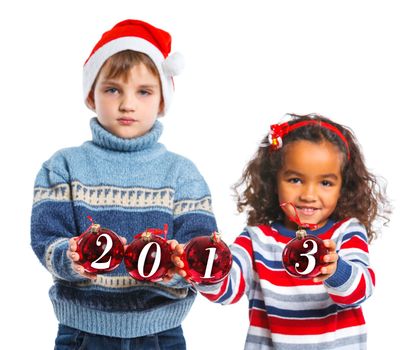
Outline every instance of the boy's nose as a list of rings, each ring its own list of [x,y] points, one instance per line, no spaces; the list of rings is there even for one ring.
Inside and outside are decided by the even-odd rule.
[[[135,109],[135,104],[134,97],[129,95],[124,95],[120,103],[119,109],[122,111],[134,111]]]

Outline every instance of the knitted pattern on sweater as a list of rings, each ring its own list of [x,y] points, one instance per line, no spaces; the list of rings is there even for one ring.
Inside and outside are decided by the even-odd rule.
[[[224,304],[236,303],[245,293],[249,300],[249,327],[245,346],[246,350],[264,350],[269,349],[292,350],[300,349],[307,350],[337,349],[342,350],[366,349],[366,335],[365,322],[360,304],[371,295],[375,282],[374,272],[369,266],[368,248],[366,230],[355,218],[336,223],[329,221],[323,228],[308,232],[323,239],[335,239],[339,256],[336,272],[324,282],[314,283],[312,279],[300,279],[291,277],[284,269],[282,263],[282,252],[286,244],[295,236],[295,232],[287,229],[282,224],[274,224],[270,226],[247,227],[231,246],[233,257],[233,266],[228,278],[216,285],[195,287],[210,300]]]
[[[157,142],[162,132],[162,125],[158,120],[146,135],[133,139],[119,138],[106,131],[94,117],[90,123],[93,139],[77,147],[60,150],[44,163],[36,178],[31,223],[31,245],[42,264],[50,271],[54,278],[54,284],[50,290],[50,295],[58,321],[65,325],[91,333],[124,338],[131,338],[160,332],[180,325],[194,301],[195,291],[177,275],[168,283],[140,282],[131,278],[123,263],[114,271],[101,275],[94,281],[84,278],[73,271],[66,255],[69,239],[84,232],[91,224],[86,216],[91,216],[95,222],[124,236],[130,244],[135,235],[149,228],[161,228],[168,223],[168,238],[184,243],[197,235],[206,235],[217,229],[212,211],[210,192],[204,180],[192,162],[183,157],[168,151],[163,145]]]

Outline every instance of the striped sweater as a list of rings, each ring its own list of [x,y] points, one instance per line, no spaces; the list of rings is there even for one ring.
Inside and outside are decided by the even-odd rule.
[[[36,178],[31,223],[31,244],[40,261],[54,277],[54,283],[50,291],[50,296],[58,321],[65,325],[91,333],[123,338],[131,338],[156,333],[179,326],[191,307],[196,295],[194,290],[179,277],[167,283],[140,282],[130,277],[123,262],[115,271],[100,275],[95,282],[82,277],[74,272],[66,255],[69,239],[84,232],[91,224],[86,216],[91,216],[95,222],[125,237],[128,243],[132,242],[135,235],[149,228],[163,229],[164,224],[168,224],[168,239],[176,239],[183,244],[195,236],[208,234],[217,228],[211,208],[211,196],[205,181],[192,162],[183,157],[167,151],[163,145],[157,142],[162,132],[162,125],[158,120],[146,135],[133,139],[119,138],[104,130],[95,118],[90,122],[93,138],[80,146],[60,150],[44,163]]]
[[[366,349],[366,335],[365,322],[360,304],[371,295],[375,282],[374,274],[369,264],[367,237],[365,229],[355,218],[336,223],[330,221],[320,229],[308,232],[324,239],[331,239],[336,242],[339,259],[335,273],[324,282],[314,283],[312,279],[299,279],[291,277],[282,267],[282,252],[285,245],[295,236],[295,232],[288,229],[279,223],[268,226],[247,227],[231,246],[233,261],[232,270],[227,278],[218,284],[210,286],[195,286],[209,300],[219,303],[226,304],[236,303],[245,293],[249,301],[249,326],[245,349],[249,350],[276,349],[283,350]]]

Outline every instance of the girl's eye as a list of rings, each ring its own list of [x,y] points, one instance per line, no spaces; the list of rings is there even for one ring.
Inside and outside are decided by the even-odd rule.
[[[301,179],[299,178],[291,178],[287,180],[289,181],[288,182],[295,184],[301,183]]]
[[[333,183],[327,180],[323,180],[322,183],[323,186],[328,187],[329,187],[333,185]]]

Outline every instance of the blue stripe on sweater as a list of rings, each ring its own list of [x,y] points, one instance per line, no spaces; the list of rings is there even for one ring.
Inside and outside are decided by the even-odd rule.
[[[282,261],[281,260],[281,256],[277,257],[277,260],[270,260],[266,259],[263,255],[258,252],[254,252],[255,261],[259,261],[261,262],[270,269],[276,270],[281,269],[283,269]]]
[[[360,237],[364,242],[368,242],[368,239],[366,235],[362,232],[354,231],[355,232],[351,232],[344,235],[342,241],[343,242],[347,241],[353,237]]]
[[[339,257],[337,264],[337,267],[335,273],[327,279],[326,279],[324,283],[334,288],[335,288],[339,287],[343,285],[348,281],[352,274],[352,266],[341,258]]]
[[[325,308],[321,309],[297,310],[293,310],[283,309],[271,306],[265,307],[264,301],[256,299],[254,299],[251,304],[251,307],[254,308],[267,311],[268,315],[281,317],[288,318],[323,318],[336,313],[339,308],[334,304]]]
[[[251,237],[248,231],[244,230],[246,231],[244,231],[239,235],[242,236],[243,236],[247,238],[251,238]]]

